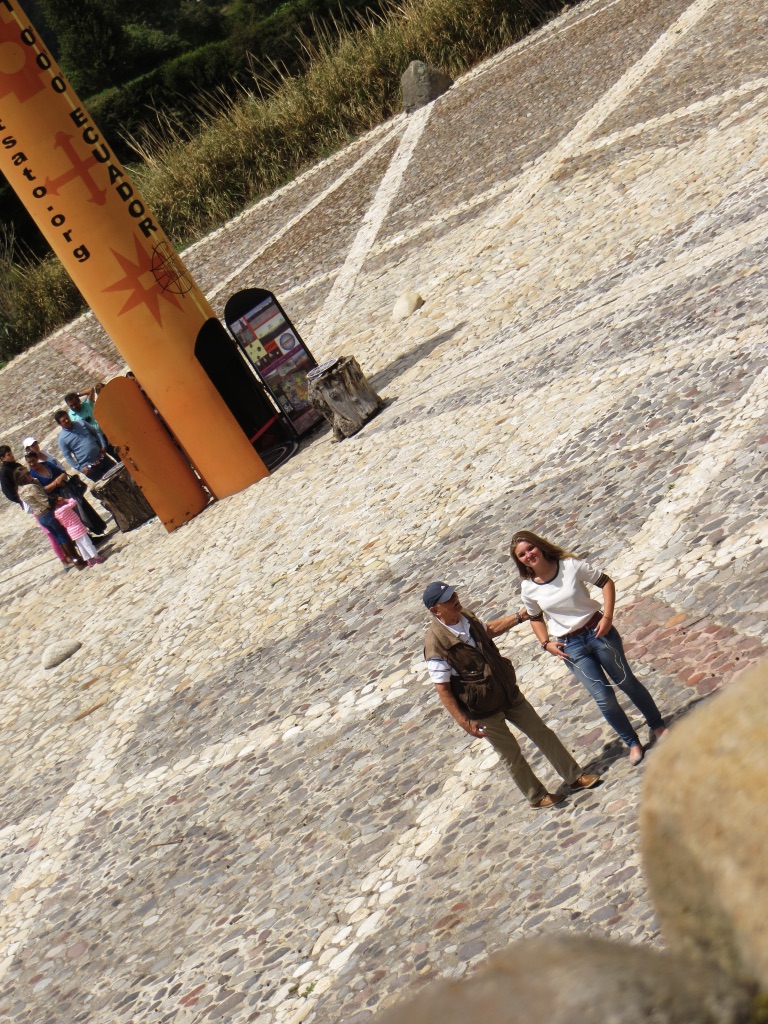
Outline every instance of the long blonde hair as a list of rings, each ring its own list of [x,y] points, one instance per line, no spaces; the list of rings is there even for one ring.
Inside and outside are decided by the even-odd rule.
[[[526,542],[538,548],[546,559],[550,561],[556,561],[568,558],[577,558],[578,556],[554,543],[527,530],[519,530],[513,536],[510,547],[510,554],[518,569],[521,579],[533,579],[536,575],[534,570],[526,566],[520,561],[515,552],[516,546],[522,542]]]

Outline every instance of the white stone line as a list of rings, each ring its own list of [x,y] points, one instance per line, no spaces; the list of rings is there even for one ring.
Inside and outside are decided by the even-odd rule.
[[[192,244],[182,251],[181,255],[185,256],[206,246],[224,232],[228,232],[234,226],[250,218],[254,213],[259,212],[279,201],[283,200],[286,195],[298,188],[306,185],[311,179],[335,164],[347,158],[357,149],[367,146],[379,136],[384,135],[388,136],[393,129],[401,127],[406,118],[406,114],[400,114],[387,121],[374,127],[360,137],[331,155],[308,168],[295,178],[258,201],[223,225]]]
[[[666,114],[585,144],[578,155],[586,154],[606,148],[625,140],[707,110],[714,109],[730,100],[768,87],[768,79],[758,79],[722,93],[677,109]],[[462,202],[435,215],[373,247],[373,254],[377,256],[383,255],[414,241],[419,237],[445,225],[447,221],[457,218],[479,206],[487,205],[498,197],[512,192],[517,186],[518,176],[515,175]],[[316,275],[287,291],[286,298],[298,296],[326,283],[335,277],[337,271],[333,270]],[[737,117],[763,99],[759,98],[743,105],[732,117]]]
[[[732,408],[725,426],[717,429],[701,448],[697,460],[675,479],[674,487],[667,497],[655,507],[616,563],[616,569],[642,573],[644,562],[655,574],[663,557],[663,548],[680,529],[692,507],[700,503],[710,484],[726,470],[733,457],[733,453],[741,449],[754,425],[768,410],[768,367],[766,367]],[[746,333],[750,343],[765,347],[765,333],[762,328],[755,328]],[[766,523],[762,522],[751,526],[750,536],[757,538],[765,534]],[[712,557],[715,562],[722,557],[722,552],[714,551]],[[738,544],[739,537],[730,541]]]
[[[696,0],[620,78],[579,120],[571,131],[548,152],[535,161],[532,167],[519,178],[514,192],[486,222],[488,227],[499,226],[523,212],[533,198],[549,181],[562,163],[579,151],[601,124],[605,122],[660,64],[671,50],[680,46],[687,32],[693,29],[718,0]],[[484,238],[483,247],[488,243]]]
[[[495,70],[502,64],[522,54],[526,54],[532,48],[544,43],[554,41],[568,31],[595,17],[599,16],[625,0],[610,0],[606,3],[601,0],[591,0],[561,14],[497,55],[490,58],[458,79],[457,84],[473,81],[487,73]]]
[[[300,735],[310,742],[312,736],[326,738],[349,728],[349,719],[359,714],[366,715],[375,707],[394,699],[398,699],[406,692],[402,689],[394,689],[387,696],[377,687],[370,693],[365,685],[360,692],[351,691],[351,699],[334,709],[328,704],[328,713],[312,717],[311,710],[301,718],[301,724],[292,726],[281,733],[271,725],[223,741],[210,743],[193,755],[158,767],[147,773],[137,773],[113,788],[109,796],[94,792],[91,797],[91,810],[113,809],[128,800],[147,796],[176,781],[183,784],[207,772],[260,751],[291,743]],[[54,811],[39,815],[30,815],[18,822],[0,829],[0,845],[8,846],[26,836],[39,834],[49,827]],[[14,880],[8,888],[18,888],[19,882]]]
[[[4,978],[19,951],[26,945],[38,914],[44,904],[46,891],[55,881],[77,840],[77,836],[92,814],[92,798],[98,785],[88,781],[88,776],[100,774],[107,760],[116,760],[117,752],[125,744],[126,734],[116,725],[109,732],[101,737],[85,757],[85,763],[76,780],[50,814],[35,849],[31,852],[24,868],[16,878],[9,894],[5,896],[0,928],[0,982]]]
[[[206,297],[210,303],[235,279],[243,273],[270,248],[278,242],[310,213],[370,162],[384,146],[388,144],[392,136],[401,128],[402,123],[399,119],[387,124],[386,129],[379,140],[365,152],[363,156],[346,170],[325,189],[311,200],[300,212],[296,214],[255,250],[249,256],[245,261],[207,293]],[[231,222],[225,227],[229,228],[233,222]],[[213,236],[208,236],[207,241]]]
[[[327,913],[343,911],[349,918],[349,925],[333,924],[320,935],[310,956],[301,964],[301,984],[314,984],[311,996],[291,999],[283,989],[277,991],[269,1005],[275,1009],[275,1020],[285,1024],[297,1024],[309,1014],[320,997],[331,988],[339,972],[376,931],[390,903],[401,894],[406,883],[426,868],[426,858],[441,841],[447,829],[472,801],[477,790],[487,781],[488,775],[498,764],[498,755],[481,744],[473,744],[453,767],[452,774],[444,783],[440,792],[421,809],[415,826],[400,835],[382,855],[377,866],[355,889],[337,897]]]
[[[368,162],[396,130],[400,130],[405,114],[370,131],[353,145],[364,145],[381,133],[384,137],[354,165],[344,172],[342,176],[274,235],[222,282],[206,295],[211,302],[222,290],[318,205]],[[458,79],[455,88],[493,70],[501,63],[534,45],[544,42],[599,14],[625,0],[614,0],[585,15],[584,7],[600,5],[599,0],[571,11],[575,20],[565,26],[561,25],[562,18],[552,21],[528,37],[521,40],[502,53],[490,58]],[[293,181],[274,192],[218,229],[187,248],[182,254],[194,253],[200,247],[208,244],[220,234],[285,195],[287,191],[307,182],[315,174],[347,154],[349,150],[345,149],[311,168]],[[510,181],[498,185],[450,212],[446,216],[457,215],[508,191],[514,184]],[[285,297],[295,296],[333,279],[336,273],[332,271],[317,276],[286,292]],[[442,222],[439,217],[416,229],[414,236]],[[385,252],[401,243],[396,240],[378,251]],[[411,115],[411,126],[416,115]],[[431,106],[424,110],[431,111]]]
[[[582,326],[602,319],[614,309],[620,309],[626,312],[647,302],[648,297],[669,287],[671,281],[695,278],[739,254],[752,245],[762,244],[768,234],[768,214],[764,214],[746,224],[740,224],[719,235],[710,243],[681,250],[667,259],[663,264],[621,279],[614,287],[600,297],[599,304],[590,303],[582,307],[578,305],[559,316],[550,320],[543,331],[536,328],[536,334],[520,333],[527,341],[556,337],[565,329],[572,331],[576,325]],[[311,279],[306,288],[315,286],[333,276],[333,272]],[[402,243],[402,235],[376,250],[381,252]],[[435,224],[451,214],[446,213],[435,219]],[[290,291],[289,295],[293,295],[305,289],[301,288]]]
[[[145,680],[146,686],[131,690],[129,695],[115,694],[116,700],[111,707],[111,716],[91,749],[84,754],[83,763],[75,780],[50,814],[40,817],[44,822],[35,848],[30,854],[25,866],[9,887],[2,900],[2,913],[0,917],[0,983],[12,965],[15,957],[28,941],[38,913],[44,908],[47,890],[55,881],[95,808],[104,804],[102,778],[111,773],[105,770],[115,766],[137,728],[148,705],[163,699],[164,691],[151,671],[142,671],[139,665],[135,678]],[[143,665],[154,665],[154,648],[147,652]],[[14,838],[20,833],[17,828],[8,838]],[[218,754],[223,764],[223,750]],[[206,770],[211,764],[204,764],[202,770]]]
[[[317,343],[321,347],[337,323],[356,283],[360,271],[367,258],[399,188],[434,106],[431,102],[412,114],[399,145],[381,182],[371,205],[367,211],[333,287],[314,325],[314,333]]]
[[[717,236],[717,245],[706,244],[682,250],[671,256],[662,264],[626,277],[613,289],[604,296],[604,306],[621,303],[627,309],[641,300],[646,301],[651,296],[670,287],[671,283],[678,285],[687,278],[702,276],[708,271],[722,264],[725,259],[734,256],[750,246],[764,244],[768,233],[768,213],[764,213],[747,224],[736,224],[729,230]],[[572,323],[574,317],[559,322]]]
[[[294,179],[274,191],[226,223],[182,251],[183,257],[207,245],[219,235],[275,202],[284,198],[286,194],[307,183],[320,172],[347,157],[354,148],[365,146],[382,134],[388,136],[393,130],[401,128],[408,115],[400,114],[388,121],[376,126],[347,146],[304,171]],[[552,37],[558,36],[587,20],[600,14],[625,0],[611,0],[606,5],[600,0],[590,0],[561,15],[512,45],[501,53],[492,56],[457,79],[454,88],[460,88],[463,83],[471,81],[494,69],[506,60]],[[592,6],[599,8],[584,14]],[[354,169],[344,174],[350,177]],[[563,25],[563,20],[572,19]]]
[[[697,114],[707,112],[742,96],[768,88],[768,78],[760,78],[692,103],[659,116],[615,132],[610,135],[588,142],[579,151],[580,156],[602,150],[623,141]],[[713,126],[707,131],[717,131],[720,126]],[[739,109],[739,113],[743,112],[747,104]]]
[[[611,289],[600,296],[599,304],[587,303],[581,307],[577,304],[573,308],[548,322],[544,329],[529,333],[520,330],[520,343],[528,344],[558,337],[565,329],[571,334],[577,326],[582,329],[591,322],[599,321],[609,315],[612,309],[619,309],[625,314],[640,306],[647,306],[650,297],[689,278],[697,278],[754,245],[763,244],[768,236],[768,212],[745,224],[738,224],[719,235],[712,242],[679,251],[662,264],[623,278]]]
[[[487,781],[489,773],[497,767],[498,756],[482,744],[473,744],[453,767],[451,775],[444,783],[441,791],[420,810],[416,824],[397,837],[382,855],[377,867],[360,884],[337,896],[327,909],[328,919],[342,911],[351,916],[351,926],[334,923],[322,932],[311,953],[296,969],[292,978],[274,992],[265,1010],[272,1010],[280,1024],[298,1024],[312,1012],[319,998],[332,987],[341,969],[377,928],[389,903],[401,893],[406,882],[425,869],[427,856],[442,839],[447,828],[471,803],[478,789]],[[174,968],[175,982],[191,988],[206,971],[196,955],[189,958],[189,964],[177,964]],[[296,980],[300,987],[312,985],[312,993],[302,997],[296,993]]]

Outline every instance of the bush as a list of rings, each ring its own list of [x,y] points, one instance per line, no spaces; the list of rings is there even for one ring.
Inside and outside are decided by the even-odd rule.
[[[132,79],[152,71],[157,65],[178,56],[184,47],[183,41],[176,35],[167,33],[160,29],[141,24],[127,24],[125,30],[127,51],[125,55],[126,74]]]

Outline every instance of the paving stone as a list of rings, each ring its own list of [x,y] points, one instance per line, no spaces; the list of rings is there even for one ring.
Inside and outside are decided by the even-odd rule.
[[[364,1021],[435,976],[457,979],[512,940],[563,931],[664,948],[638,855],[637,812],[645,765],[633,770],[598,712],[562,665],[544,657],[527,628],[502,638],[529,698],[603,784],[545,817],[528,812],[484,746],[455,729],[423,678],[421,589],[430,578],[450,578],[486,618],[518,606],[520,587],[508,560],[509,536],[523,525],[550,535],[605,567],[618,582],[617,621],[632,663],[674,725],[763,656],[768,587],[765,449],[768,435],[765,83],[760,64],[765,5],[589,0],[462,78],[432,107],[399,186],[384,181],[410,120],[399,115],[193,247],[186,258],[218,308],[236,287],[272,286],[318,359],[351,351],[388,405],[359,434],[337,447],[321,429],[271,478],[216,505],[171,536],[153,522],[128,535],[110,532],[103,572],[62,575],[37,528],[8,502],[0,503],[1,590],[7,639],[2,656],[5,783],[0,796],[0,852],[4,897],[1,1011],[12,1024],[45,1021],[134,1024],[157,1020]],[[122,362],[95,320],[87,316],[0,371],[3,444],[32,434],[55,445],[52,415],[63,392]],[[77,657],[45,672],[40,652],[63,631],[84,641]],[[347,259],[373,206],[388,210],[357,272]],[[392,325],[392,298],[417,285],[429,299],[418,315]],[[555,786],[548,765],[535,753],[531,764]]]

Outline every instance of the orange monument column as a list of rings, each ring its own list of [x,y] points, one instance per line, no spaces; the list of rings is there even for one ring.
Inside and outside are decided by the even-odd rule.
[[[198,330],[214,313],[130,179],[15,0],[0,0],[0,168],[20,197],[88,303],[215,496],[224,498],[269,473],[193,353]]]

